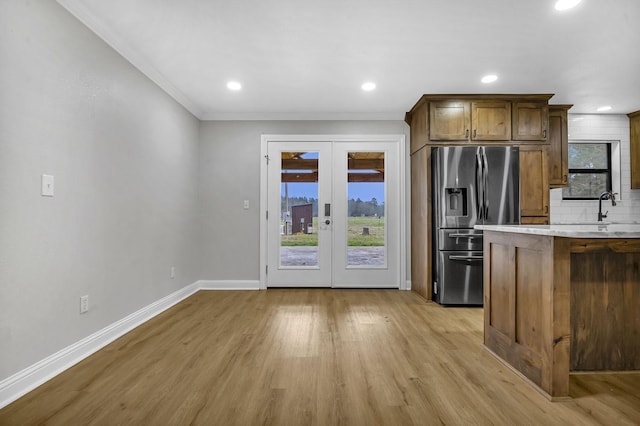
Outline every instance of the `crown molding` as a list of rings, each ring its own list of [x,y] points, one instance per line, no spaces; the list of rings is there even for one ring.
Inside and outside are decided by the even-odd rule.
[[[204,121],[302,121],[346,121],[350,120],[355,121],[385,121],[389,120],[396,121],[403,121],[404,113],[391,112],[371,113],[329,112],[318,113],[312,112],[284,112],[268,113],[264,112],[244,113],[205,112],[200,119]]]

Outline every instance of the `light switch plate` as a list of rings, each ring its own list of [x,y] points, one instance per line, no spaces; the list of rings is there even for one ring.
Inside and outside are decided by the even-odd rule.
[[[41,194],[42,196],[46,196],[53,197],[54,195],[54,176],[52,175],[43,174],[42,177],[42,183]]]
[[[249,209],[249,200],[244,200],[243,204],[243,208],[245,209]]]

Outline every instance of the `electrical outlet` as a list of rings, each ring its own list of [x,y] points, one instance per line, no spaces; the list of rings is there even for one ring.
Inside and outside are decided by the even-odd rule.
[[[175,266],[172,266],[170,270],[170,278],[173,279],[175,278],[176,274],[176,270]]]
[[[80,313],[82,314],[88,312],[89,308],[89,296],[87,295],[85,295],[80,297]]]

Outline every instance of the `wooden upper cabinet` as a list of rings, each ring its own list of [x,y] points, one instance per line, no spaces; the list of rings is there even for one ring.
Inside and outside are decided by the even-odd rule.
[[[628,114],[630,122],[630,155],[631,189],[640,189],[640,111],[638,111]]]
[[[472,127],[471,140],[486,141],[507,141],[511,139],[511,103],[503,101],[480,101],[476,102],[472,102],[471,107]]]
[[[546,141],[548,128],[548,106],[546,102],[514,102],[512,106],[512,140],[519,141]]]
[[[549,149],[549,184],[552,188],[568,186],[568,127],[567,114],[572,105],[549,105],[549,129],[548,133]]]
[[[429,125],[430,123],[430,140],[435,141],[508,141],[511,137],[511,103],[504,101],[477,101],[473,102],[463,101],[442,101],[430,103]]]
[[[442,144],[459,145],[467,143],[481,144],[493,142],[503,143],[512,141],[518,144],[547,144],[549,115],[548,102],[552,95],[544,94],[459,94],[455,95],[423,95],[410,111],[406,113],[405,120],[411,129],[410,151],[412,155],[423,147],[431,144],[436,145]]]
[[[471,113],[471,106],[470,102],[456,101],[442,101],[440,102],[430,102],[429,107],[430,111],[429,116],[429,136],[430,140],[439,141],[439,140],[450,141],[461,141],[468,140],[470,135]]]

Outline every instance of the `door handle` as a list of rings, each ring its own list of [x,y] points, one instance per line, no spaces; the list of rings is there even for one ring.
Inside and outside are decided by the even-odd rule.
[[[488,160],[483,146],[482,151],[483,173],[482,175],[483,179],[483,204],[484,208],[483,219],[486,220],[488,219],[489,211],[489,201],[487,195],[489,193],[488,182]]]
[[[483,196],[481,188],[482,186],[482,162],[479,150],[476,154],[476,162],[475,179],[476,211],[478,216],[477,219],[482,221],[483,209],[483,204],[482,200]]]
[[[325,222],[326,225],[330,225],[331,221],[328,219],[326,219]]]

